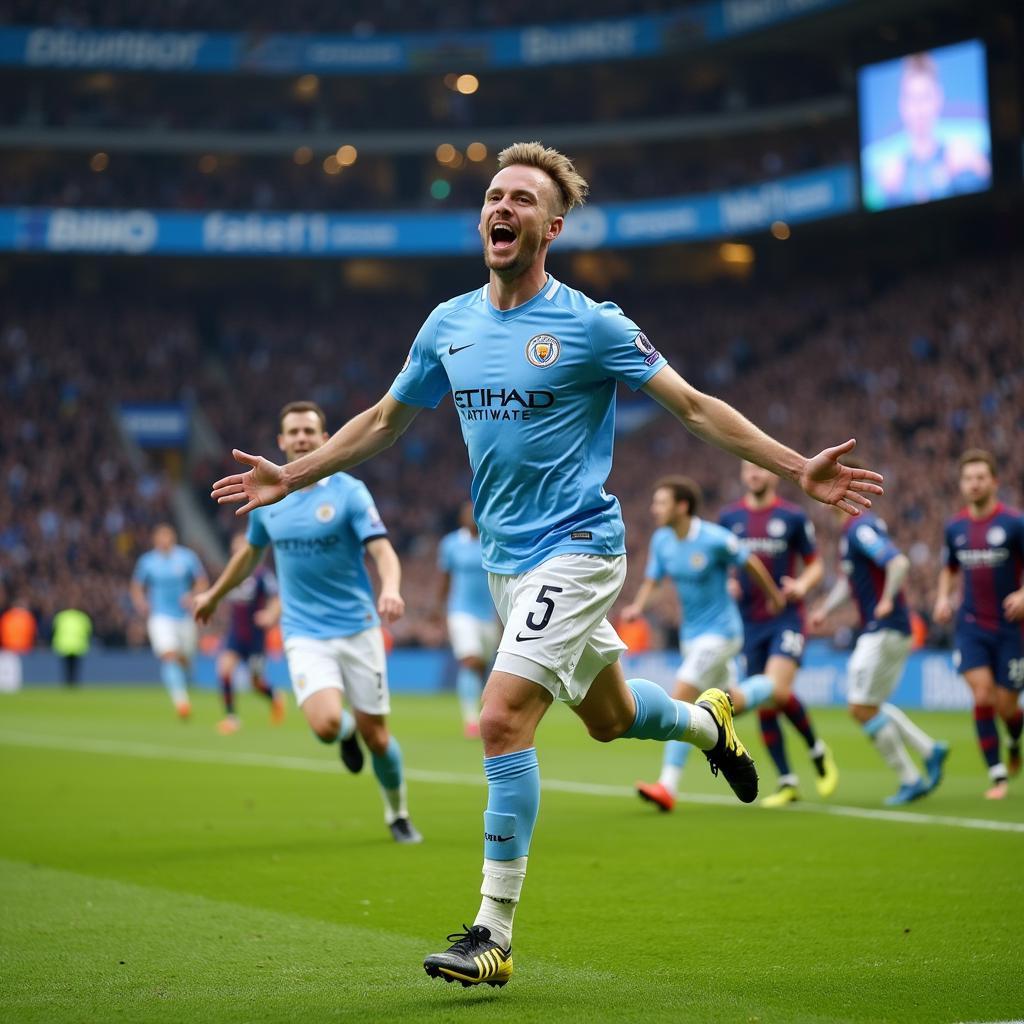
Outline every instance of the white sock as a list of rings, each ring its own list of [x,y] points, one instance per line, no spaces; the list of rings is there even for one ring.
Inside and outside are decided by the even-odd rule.
[[[899,730],[893,722],[887,721],[874,734],[872,738],[874,743],[886,762],[898,776],[901,784],[908,785],[915,783],[920,779],[920,774],[912,762],[904,744]]]
[[[679,782],[682,770],[681,766],[669,764],[663,764],[658,782],[667,789],[673,796],[677,795]]]
[[[381,786],[380,789],[385,803],[385,818],[388,825],[392,824],[397,818],[408,817],[406,787],[404,782],[396,789],[388,789]]]
[[[922,758],[929,758],[934,751],[935,741],[910,720],[908,716],[900,709],[892,704],[887,703],[880,706],[880,710],[887,715],[899,731],[903,741],[907,744]]]
[[[507,949],[511,946],[513,922],[526,872],[528,857],[523,856],[509,861],[498,861],[485,858],[483,868],[483,881],[481,886],[482,902],[474,923],[488,928],[493,940]]]
[[[824,756],[827,748],[824,742],[821,738],[818,738],[810,751],[811,758],[814,759]]]
[[[779,777],[779,786],[781,787],[786,786],[794,788],[798,787],[798,775],[791,773]]]
[[[480,705],[478,700],[472,701],[460,701],[461,713],[464,724],[475,724],[479,721]]]
[[[705,708],[684,702],[677,702],[684,705],[689,714],[689,721],[683,733],[681,739],[703,750],[710,750],[717,744],[719,736],[719,727],[712,714]]]

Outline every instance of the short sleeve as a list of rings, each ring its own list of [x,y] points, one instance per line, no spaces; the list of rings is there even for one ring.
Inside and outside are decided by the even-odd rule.
[[[444,537],[439,545],[438,556],[438,569],[443,572],[449,573],[452,571],[451,556],[451,535]]]
[[[652,537],[650,544],[647,563],[645,571],[645,578],[653,580],[661,580],[666,574],[664,563],[660,555],[657,535]]]
[[[947,524],[944,533],[944,543],[941,556],[941,564],[948,569],[955,573],[959,571],[959,563],[957,558],[953,541],[953,529],[952,524]]]
[[[633,390],[638,390],[668,363],[654,347],[642,330],[613,303],[603,303],[591,313],[588,326],[595,358],[598,364],[608,376],[625,383]]]
[[[431,408],[435,408],[451,389],[450,382],[436,350],[436,334],[438,325],[443,316],[439,307],[431,313],[416,336],[404,365],[390,388],[390,394],[397,400],[408,405]]]
[[[148,563],[145,554],[137,560],[132,576],[133,581],[137,582],[144,585],[148,582],[149,575],[147,567]]]
[[[265,547],[270,543],[270,539],[263,522],[262,517],[258,509],[250,513],[246,539],[248,544],[254,547],[261,548]]]
[[[869,523],[863,523],[856,526],[851,532],[855,544],[864,555],[878,566],[883,567],[899,553],[897,548],[881,529]]]
[[[801,515],[797,521],[797,526],[794,537],[794,545],[797,551],[806,563],[813,561],[817,556],[817,550],[814,526],[806,515]]]
[[[357,537],[364,543],[375,538],[387,535],[387,529],[374,503],[369,491],[363,483],[357,483],[350,493],[347,505],[347,512],[348,520]]]
[[[204,567],[196,552],[189,550],[189,570],[192,576],[193,582],[201,578],[205,577],[206,573]]]
[[[740,568],[745,567],[753,555],[748,546],[740,541],[736,536],[729,531],[723,531],[720,546],[724,556],[723,560],[728,565],[734,565]]]

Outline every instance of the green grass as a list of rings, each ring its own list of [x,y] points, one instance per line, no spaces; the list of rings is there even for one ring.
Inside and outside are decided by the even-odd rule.
[[[140,690],[32,691],[0,699],[0,1019],[6,1022],[535,1021],[977,1021],[1006,1019],[1022,1013],[1024,801],[1019,790],[998,806],[980,799],[985,782],[967,715],[915,714],[922,725],[955,744],[944,788],[910,812],[939,819],[926,824],[824,814],[810,791],[802,810],[772,812],[731,803],[683,803],[672,816],[655,814],[626,793],[634,778],[655,776],[661,752],[654,743],[594,744],[564,707],[552,710],[538,737],[543,778],[595,785],[595,794],[546,789],[516,931],[516,975],[506,990],[466,990],[426,978],[419,961],[476,912],[484,793],[478,746],[461,739],[453,698],[397,698],[393,723],[405,751],[414,819],[427,838],[422,847],[397,847],[388,837],[372,775],[348,777],[293,713],[284,727],[272,730],[254,698],[244,703],[245,728],[230,739],[215,734],[215,698],[200,695],[192,723],[177,723],[160,691]],[[843,778],[832,804],[876,810],[894,783],[875,753],[838,710],[815,715],[836,752]],[[724,796],[728,789],[694,756],[683,779],[691,794]],[[963,818],[1015,824],[1003,831],[964,827]],[[810,772],[795,735],[789,745],[810,789]],[[760,752],[753,721],[741,721],[741,731]],[[761,753],[762,774],[771,785],[770,763]]]

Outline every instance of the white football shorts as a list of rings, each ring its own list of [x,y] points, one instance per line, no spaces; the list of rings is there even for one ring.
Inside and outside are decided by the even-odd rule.
[[[742,649],[742,639],[713,634],[706,634],[689,641],[680,641],[681,663],[676,674],[677,681],[695,686],[699,691],[714,687],[725,689],[736,682],[736,657]]]
[[[376,626],[350,636],[329,639],[294,637],[285,640],[284,647],[295,698],[300,706],[314,693],[327,689],[335,689],[344,693],[353,709],[369,714],[384,715],[390,712],[386,659],[381,628]]]
[[[187,617],[178,618],[166,615],[151,615],[147,621],[147,630],[152,650],[158,658],[170,654],[178,654],[190,660],[195,653],[197,645],[197,629],[194,621]]]
[[[447,623],[450,641],[454,656],[459,661],[468,658],[478,658],[486,664],[492,659],[497,649],[500,633],[497,621],[493,619],[484,620],[470,614],[461,612],[454,612],[448,615]]]
[[[911,638],[898,630],[883,629],[862,634],[857,641],[848,663],[847,676],[847,699],[850,704],[874,706],[884,703],[891,695],[900,680],[911,646]]]
[[[557,556],[515,577],[489,574],[490,590],[504,629],[493,668],[523,677],[544,686],[557,699],[574,706],[584,699],[594,679],[606,666],[615,662],[626,647],[606,617],[618,596],[626,576],[626,556],[573,554]]]

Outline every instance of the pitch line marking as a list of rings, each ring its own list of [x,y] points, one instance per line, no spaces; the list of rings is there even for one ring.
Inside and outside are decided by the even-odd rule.
[[[170,747],[138,742],[20,733],[0,730],[0,744],[33,748],[70,750],[76,752],[194,763],[272,768],[333,774],[339,773],[334,761],[236,751],[219,751]],[[905,824],[942,826],[956,828],[1024,834],[1024,823],[834,805],[797,803],[787,808],[787,812],[800,812]],[[634,798],[632,787],[542,778],[541,788],[548,791],[590,796]],[[484,775],[478,775],[411,769],[404,774],[412,781],[449,785],[484,786]],[[679,797],[680,802],[720,806],[735,806],[736,801],[729,797],[711,794],[686,794]]]

